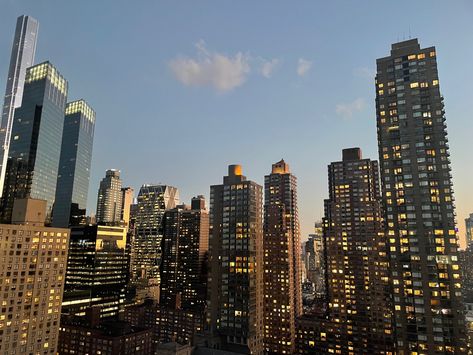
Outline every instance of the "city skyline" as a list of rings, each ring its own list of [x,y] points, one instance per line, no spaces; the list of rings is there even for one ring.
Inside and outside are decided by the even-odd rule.
[[[15,18],[23,13],[33,16],[42,24],[37,53],[37,63],[49,58],[74,85],[69,94],[71,101],[86,96],[100,117],[97,127],[88,200],[88,212],[94,212],[98,182],[107,168],[121,169],[124,183],[137,189],[144,183],[161,182],[179,187],[184,202],[197,194],[209,194],[208,186],[218,181],[214,178],[223,174],[225,165],[240,162],[257,183],[262,184],[266,165],[281,158],[289,162],[299,179],[300,208],[302,239],[312,232],[314,222],[323,216],[323,200],[326,196],[324,166],[335,159],[340,148],[360,145],[365,156],[375,159],[377,155],[374,77],[375,59],[386,54],[390,44],[411,37],[418,37],[424,46],[437,46],[442,92],[445,98],[452,157],[453,177],[461,241],[464,245],[464,220],[471,212],[471,193],[468,182],[472,169],[469,163],[468,137],[473,125],[468,119],[468,104],[471,93],[463,83],[473,77],[472,71],[466,63],[472,55],[472,50],[458,43],[471,39],[471,23],[472,5],[465,3],[425,8],[425,2],[410,4],[412,11],[421,9],[426,14],[415,21],[401,18],[389,25],[376,13],[391,10],[395,5],[362,4],[355,8],[332,5],[300,4],[287,14],[287,21],[296,19],[297,26],[287,29],[273,25],[280,19],[281,5],[252,5],[253,13],[245,17],[245,26],[239,27],[249,5],[242,4],[213,10],[227,19],[231,10],[236,19],[207,21],[206,9],[210,3],[202,4],[202,13],[190,12],[178,5],[165,7],[154,5],[149,9],[128,9],[123,3],[103,18],[95,15],[105,4],[84,4],[73,9],[78,18],[88,15],[91,25],[85,30],[80,21],[64,16],[72,7],[61,4],[50,8],[27,2],[21,4],[7,3],[1,17],[0,46],[6,49],[0,57],[0,67],[7,68]],[[228,59],[243,74],[230,83],[210,82],[198,77],[196,83],[205,87],[185,87],[186,79],[174,76],[173,65],[185,65],[189,59],[213,63],[215,58]],[[287,146],[265,149],[271,140],[282,138],[281,130],[292,136]],[[230,129],[235,129],[243,144],[238,149],[226,147]],[[162,32],[166,25],[175,31],[187,21],[187,25],[170,39]],[[440,19],[451,14],[458,16],[460,20],[444,25]],[[251,124],[255,128],[243,136],[234,121],[243,126]],[[141,56],[131,55],[138,50],[156,59],[143,62]],[[165,17],[173,13],[182,15],[176,23],[170,23]],[[86,57],[76,55],[85,49],[98,55]],[[268,36],[278,37],[277,45],[265,43]],[[275,126],[263,134],[264,128],[272,119]],[[119,146],[111,144],[119,139],[132,143]],[[354,31],[336,31],[346,20],[346,28]],[[198,138],[201,143],[200,150],[191,149]],[[0,81],[4,83],[7,74],[5,69],[0,74]],[[106,51],[115,64],[103,59]],[[165,134],[173,127],[179,130],[176,134]],[[156,45],[145,47],[151,37]],[[210,150],[217,143],[222,149]],[[231,43],[226,39],[234,31]],[[154,144],[157,136],[161,140],[159,145]],[[130,71],[121,70],[128,63]],[[369,41],[361,40],[367,35],[371,36]],[[120,21],[120,29],[112,25]],[[207,159],[199,159],[204,151]],[[75,40],[63,41],[68,36]]]

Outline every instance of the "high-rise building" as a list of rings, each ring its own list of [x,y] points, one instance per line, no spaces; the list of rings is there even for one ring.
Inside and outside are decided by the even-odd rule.
[[[317,223],[315,229],[315,233],[308,236],[308,239],[305,243],[304,247],[305,259],[307,274],[307,278],[314,286],[314,292],[318,295],[323,295],[325,291],[325,281],[324,272],[325,268],[324,264],[324,243],[322,227],[322,223]]]
[[[95,111],[83,100],[79,100],[67,103],[65,113],[60,159],[56,191],[53,213],[53,226],[62,227],[66,227],[85,223],[87,198],[89,183],[91,161],[95,121]]]
[[[92,225],[71,227],[71,231],[64,298],[62,306],[63,314],[83,315],[86,309],[91,306],[100,306],[101,317],[109,317],[118,315],[125,298],[125,287],[129,279],[129,253],[126,247],[126,228],[114,226]]]
[[[333,322],[339,322],[338,331],[340,332],[342,353],[353,354],[371,353],[376,354],[393,354],[393,340],[392,317],[389,288],[387,248],[382,223],[382,206],[379,182],[378,162],[367,159],[363,159],[359,148],[343,149],[343,161],[331,163],[328,168],[329,184],[329,197],[325,202],[324,231],[326,266],[326,276],[328,309],[327,310],[328,319]]]
[[[243,176],[239,165],[229,165],[229,175],[224,177],[223,184],[211,186],[210,193],[209,285],[208,290],[208,311],[206,329],[208,336],[204,346],[208,348],[217,349],[239,353],[259,355],[263,353],[263,237],[262,210],[262,187],[256,183],[248,180]]]
[[[264,232],[263,244],[264,254],[264,340],[265,352],[271,354],[293,354],[295,347],[295,319],[302,314],[302,290],[301,269],[300,236],[297,201],[297,179],[290,171],[288,164],[282,160],[272,165],[272,172],[265,177]]]
[[[1,212],[3,221],[9,221],[11,217],[13,202],[16,198],[29,198],[47,200],[47,219],[49,223],[55,197],[63,129],[64,123],[64,113],[67,96],[68,84],[53,65],[48,62],[44,62],[27,69],[24,85],[21,107],[15,109],[15,114],[12,129],[2,202]]]
[[[13,213],[15,224],[0,224],[0,249],[2,253],[0,260],[0,302],[1,306],[0,319],[0,354],[56,354],[58,336],[68,248],[69,230],[65,229],[44,227],[47,201],[41,200],[23,199],[14,201]]]
[[[461,278],[458,260],[458,239],[455,228],[455,212],[443,96],[440,94],[436,47],[421,48],[416,38],[391,45],[391,55],[377,60],[376,91],[377,126],[380,163],[387,237],[389,242],[391,277],[394,286],[393,293],[398,354],[428,354],[463,353],[465,349],[465,329],[461,290]]]
[[[35,19],[30,16],[23,15],[17,18],[16,28],[13,40],[12,50],[2,113],[0,125],[0,197],[2,196],[8,156],[9,156],[9,148],[15,109],[21,106],[22,100],[26,69],[32,66],[34,62],[38,31],[39,24]]]
[[[124,187],[121,189],[122,193],[122,200],[121,217],[121,221],[128,227],[130,222],[131,212],[131,207],[133,203],[134,199],[134,189],[131,187]]]
[[[120,178],[120,170],[110,169],[106,171],[106,176],[101,180],[98,192],[96,215],[96,223],[113,224],[119,224],[121,220],[122,208],[122,182]]]
[[[469,215],[469,217],[465,219],[466,237],[467,246],[469,246],[473,241],[473,213]]]
[[[206,300],[206,277],[205,258],[208,250],[209,224],[208,212],[205,208],[205,199],[201,196],[192,198],[192,206],[181,205],[164,213],[163,223],[162,262],[160,271],[161,279],[160,304],[171,308],[194,309],[203,310]]]
[[[137,199],[137,203],[136,212],[134,218],[135,229],[131,247],[131,264],[132,277],[136,279],[143,278],[159,280],[160,275],[159,268],[161,261],[162,250],[161,246],[163,233],[162,228],[162,222],[165,211],[176,207],[179,203],[179,193],[177,188],[166,185],[143,185],[140,189]]]

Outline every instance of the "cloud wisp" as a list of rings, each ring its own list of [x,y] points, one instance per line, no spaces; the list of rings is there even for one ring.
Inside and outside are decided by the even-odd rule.
[[[337,104],[335,110],[337,115],[338,115],[344,118],[344,119],[348,119],[352,118],[355,113],[360,111],[364,109],[366,105],[365,100],[362,98],[358,98],[353,101],[348,103],[341,103]]]
[[[280,60],[276,58],[269,60],[263,60],[263,64],[262,64],[260,72],[263,77],[270,79],[275,69],[279,66],[280,62]]]
[[[225,92],[230,91],[241,85],[245,82],[250,71],[249,55],[239,52],[232,56],[228,56],[224,54],[207,50],[205,42],[201,40],[194,45],[197,49],[197,55],[195,58],[183,57],[176,58],[170,61],[169,65],[176,79],[184,85],[189,86],[203,87],[204,86],[211,87],[220,92]]]
[[[297,72],[298,76],[302,77],[306,75],[310,70],[312,66],[312,61],[307,60],[303,58],[299,58],[297,68]]]

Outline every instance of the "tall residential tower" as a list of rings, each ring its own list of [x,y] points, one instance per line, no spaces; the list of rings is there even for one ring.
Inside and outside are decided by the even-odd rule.
[[[0,197],[2,196],[6,170],[12,128],[14,117],[14,110],[20,106],[22,101],[24,83],[27,68],[33,65],[35,54],[39,24],[33,17],[21,15],[17,20],[11,55],[3,108],[0,125]]]
[[[392,280],[398,354],[428,354],[465,353],[465,329],[461,289],[461,279],[458,260],[458,239],[455,228],[455,211],[444,104],[439,88],[436,47],[420,48],[417,38],[393,44],[389,56],[377,60],[376,99],[378,141],[387,237],[388,237]]]
[[[344,354],[393,354],[392,312],[389,297],[388,265],[387,250],[383,228],[378,166],[377,162],[369,159],[363,159],[359,148],[343,149],[343,161],[331,163],[328,168],[329,184],[329,199],[325,200],[324,229],[327,296],[328,307],[327,312],[329,321],[338,323],[337,330],[340,334],[339,344]]]
[[[229,165],[229,175],[224,177],[223,184],[211,186],[210,193],[209,287],[208,302],[208,312],[206,329],[209,335],[206,341],[206,346],[236,353],[259,355],[263,354],[263,238],[262,211],[262,187],[256,183],[248,180],[243,176],[239,165]]]
[[[265,177],[264,231],[263,247],[264,251],[264,334],[265,352],[272,354],[293,354],[295,347],[295,323],[296,317],[302,315],[300,231],[299,226],[297,202],[297,178],[290,172],[288,164],[282,160],[277,163],[273,164],[271,174]]]

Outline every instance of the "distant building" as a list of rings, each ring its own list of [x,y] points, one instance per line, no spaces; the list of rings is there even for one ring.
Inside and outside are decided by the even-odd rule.
[[[121,227],[97,225],[90,225],[86,226],[71,226],[71,236],[67,263],[66,284],[62,308],[62,312],[66,314],[83,315],[86,309],[91,306],[100,306],[101,317],[108,317],[117,316],[123,305],[125,297],[125,287],[129,279],[129,255],[126,245],[126,228]]]
[[[300,234],[297,201],[297,178],[290,172],[289,165],[282,160],[272,165],[271,174],[265,176],[264,231],[263,245],[264,253],[264,345],[266,353],[293,354],[295,347],[295,323],[296,317],[302,315],[302,293],[300,239]]]
[[[325,294],[325,281],[324,272],[325,268],[324,257],[324,244],[322,228],[322,223],[316,223],[314,230],[315,234],[310,234],[305,244],[304,249],[307,274],[307,278],[314,286],[314,291],[317,296],[320,297]]]
[[[57,183],[52,222],[53,226],[66,227],[73,225],[85,224],[87,199],[89,184],[91,162],[95,121],[95,111],[83,100],[80,100],[67,103],[65,111],[64,126],[62,137],[61,151],[58,174]]]
[[[121,220],[122,210],[122,182],[120,178],[120,170],[111,169],[106,171],[106,176],[101,180],[98,192],[96,215],[96,222],[99,224],[119,224]]]
[[[178,308],[187,309],[203,310],[206,302],[206,292],[207,280],[205,260],[208,250],[209,228],[209,219],[208,212],[205,208],[205,199],[201,196],[192,198],[192,206],[181,205],[165,212],[163,219],[163,239],[162,262],[160,271],[161,281],[160,304],[174,309]]]
[[[205,340],[198,345],[210,351],[220,350],[238,353],[261,355],[263,351],[263,256],[262,191],[262,187],[256,183],[248,180],[243,176],[239,165],[230,165],[228,176],[224,177],[223,184],[211,186],[210,197],[209,281],[208,294],[208,309]]]
[[[172,342],[176,342],[180,344],[192,344],[195,334],[201,333],[204,321],[204,316],[202,312],[198,311],[179,309],[173,309],[156,303],[149,299],[141,304],[126,307],[124,312],[123,319],[135,326],[146,327],[153,327],[153,340],[155,344],[160,344]]]
[[[133,203],[134,197],[134,189],[130,187],[124,187],[121,189],[122,193],[122,201],[121,216],[121,220],[128,228],[130,221],[131,211],[131,207]]]
[[[192,349],[193,349],[191,345],[182,345],[175,342],[170,342],[172,343],[167,343],[158,345],[157,349],[157,353],[160,355],[191,355],[192,353]]]
[[[89,355],[87,354],[134,355],[154,355],[154,345],[152,340],[153,330],[150,328],[145,328],[133,326],[129,322],[115,320],[111,321],[106,321],[100,320],[100,310],[96,308],[88,308],[86,316],[61,316],[61,323],[58,352],[60,354]]]
[[[4,222],[10,222],[14,200],[24,198],[42,199],[47,201],[47,222],[50,222],[56,191],[56,187],[64,122],[64,114],[67,97],[68,83],[49,61],[27,68],[21,106],[16,108],[9,149],[2,203],[0,210],[1,218]]]
[[[43,200],[15,200],[12,213],[15,224],[0,224],[0,248],[3,256],[0,260],[0,301],[2,308],[0,314],[0,354],[56,354],[61,307],[65,276],[69,236],[69,230],[65,229],[44,227],[47,202]]]
[[[468,218],[465,219],[466,236],[466,240],[467,244],[468,245],[472,244],[473,240],[473,213],[471,214],[470,214]]]
[[[137,199],[137,204],[134,216],[134,234],[131,246],[131,269],[133,279],[145,278],[150,279],[157,279],[156,283],[159,285],[160,272],[159,267],[161,263],[162,249],[161,247],[163,234],[162,225],[163,218],[165,211],[176,207],[179,203],[179,193],[177,188],[166,185],[143,185],[140,190]]]
[[[21,106],[26,73],[27,68],[31,67],[34,63],[39,24],[37,20],[29,16],[21,15],[17,20],[16,27],[14,35],[6,87],[2,114],[0,118],[0,198],[3,192],[9,149],[11,138],[11,132],[14,119],[14,113],[15,109]]]

